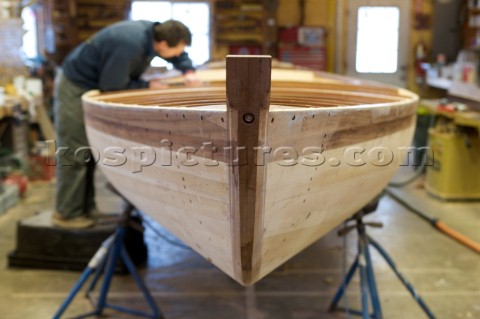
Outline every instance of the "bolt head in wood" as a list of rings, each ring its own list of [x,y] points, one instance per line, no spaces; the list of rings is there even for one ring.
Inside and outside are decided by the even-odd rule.
[[[254,122],[255,118],[253,114],[251,113],[246,113],[243,115],[243,119],[245,123],[250,124]]]

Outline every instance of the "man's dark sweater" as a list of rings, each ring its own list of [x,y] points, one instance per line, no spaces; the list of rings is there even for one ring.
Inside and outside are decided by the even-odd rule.
[[[147,88],[149,83],[139,78],[147,68],[154,57],[158,56],[153,47],[153,33],[154,23],[147,21],[122,21],[105,28],[80,45],[67,56],[62,65],[64,75],[75,84],[85,89],[98,89],[105,91],[140,88]],[[187,53],[183,52],[179,57],[164,60],[172,63],[174,67],[184,73],[189,70],[195,70]]]

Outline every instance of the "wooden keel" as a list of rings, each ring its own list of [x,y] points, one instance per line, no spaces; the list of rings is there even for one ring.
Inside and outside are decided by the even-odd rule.
[[[266,174],[266,165],[262,159],[262,151],[261,147],[265,144],[267,136],[267,123],[270,100],[271,76],[271,56],[228,56],[226,67],[227,72],[226,85],[227,107],[227,120],[229,140],[229,180],[231,213],[232,219],[231,223],[233,238],[233,260],[237,261],[234,268],[237,278],[242,278],[242,282],[247,285],[252,283],[260,272],[262,236],[263,228],[262,222],[264,213]]]

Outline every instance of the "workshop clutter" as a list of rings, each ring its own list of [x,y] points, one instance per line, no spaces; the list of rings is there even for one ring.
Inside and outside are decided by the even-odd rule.
[[[478,74],[477,70],[479,62],[477,53],[473,51],[469,50],[462,50],[459,54],[456,62],[454,66],[452,76],[454,81],[458,82],[469,83],[478,83]]]
[[[19,188],[17,185],[13,184],[2,184],[0,187],[0,216],[4,213],[10,208],[16,205],[18,201],[19,197]]]
[[[0,215],[6,212],[7,209],[16,205],[20,196],[26,191],[28,180],[18,169],[21,167],[20,161],[13,156],[10,152],[3,148],[0,148]]]
[[[22,42],[23,32],[22,27],[23,21],[19,18],[8,18],[4,19],[0,19],[0,52],[2,52],[0,56],[0,86],[3,86],[8,83],[11,83],[14,76],[21,75],[27,75],[27,69],[19,53],[23,44]]]
[[[39,180],[48,181],[52,180],[55,176],[54,156],[54,152],[48,149],[46,141],[38,141],[32,149],[31,153],[29,157],[29,168],[28,175],[31,180]]]

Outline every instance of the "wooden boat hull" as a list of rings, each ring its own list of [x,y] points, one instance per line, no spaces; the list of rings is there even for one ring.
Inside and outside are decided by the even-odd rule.
[[[359,85],[338,77],[329,79],[313,77],[303,82],[276,78],[274,71],[271,87],[269,65],[265,57],[242,58],[232,57],[227,68],[227,94],[224,89],[225,79],[211,80],[212,86],[196,88],[182,88],[153,91],[137,91],[102,94],[91,92],[84,96],[85,121],[90,143],[99,166],[113,185],[136,206],[153,218],[203,256],[240,283],[247,285],[254,283],[344,221],[378,194],[387,184],[403,161],[413,134],[417,97],[407,91],[381,86]],[[291,70],[289,75],[282,71],[290,79],[299,71]]]

